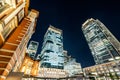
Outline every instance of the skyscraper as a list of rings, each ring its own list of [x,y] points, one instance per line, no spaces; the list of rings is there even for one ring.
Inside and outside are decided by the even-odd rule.
[[[120,44],[119,42],[113,35],[106,27],[103,23],[98,20],[95,20],[91,18],[92,19],[88,19],[82,26],[82,30],[86,39],[92,54],[97,65],[98,64],[108,62],[112,60],[120,59]]]
[[[40,55],[41,59],[41,67],[48,68],[52,68],[63,69],[64,62],[63,47],[63,43],[62,30],[61,30],[50,25],[50,26],[47,31],[44,37],[44,40],[41,53]]]
[[[30,43],[27,50],[28,55],[33,59],[35,59],[35,58],[37,51],[39,43],[35,41],[30,41]]]
[[[17,72],[19,69],[21,65],[23,59],[26,52],[26,50],[27,44],[32,35],[35,31],[36,22],[39,15],[39,12],[33,9],[28,13],[29,1],[29,0],[0,0],[0,80],[5,80],[6,78],[10,72]]]

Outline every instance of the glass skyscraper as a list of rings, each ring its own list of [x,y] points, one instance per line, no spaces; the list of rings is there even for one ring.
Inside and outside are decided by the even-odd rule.
[[[97,65],[98,64],[99,64],[111,61],[111,60],[115,60],[120,58],[120,44],[119,42],[113,35],[106,27],[103,23],[98,20],[95,20],[91,18],[92,19],[88,19],[82,26],[82,30],[86,39],[92,54]]]
[[[63,43],[62,30],[61,30],[50,25],[44,37],[44,40],[41,52],[40,56],[39,54],[38,57],[40,57],[40,61],[41,59],[40,63],[41,65],[40,66],[44,68],[50,68],[63,69],[64,63],[63,47]]]

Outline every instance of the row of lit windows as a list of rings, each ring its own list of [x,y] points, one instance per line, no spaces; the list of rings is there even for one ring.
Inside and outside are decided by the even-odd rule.
[[[17,21],[16,17],[14,18],[9,22],[10,23],[5,26],[3,31],[2,32],[4,38],[7,38],[11,31],[16,27],[17,23],[16,21]]]

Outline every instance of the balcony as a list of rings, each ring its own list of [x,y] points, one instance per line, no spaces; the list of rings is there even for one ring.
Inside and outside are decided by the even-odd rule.
[[[47,36],[46,40],[44,41],[53,43],[53,38],[52,40],[51,36]]]

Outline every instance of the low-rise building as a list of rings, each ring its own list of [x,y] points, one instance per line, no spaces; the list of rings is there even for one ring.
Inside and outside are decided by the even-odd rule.
[[[38,61],[35,61],[32,59],[27,55],[26,55],[21,66],[19,71],[22,72],[24,72],[24,75],[35,76],[37,76],[38,75],[39,63]]]
[[[61,69],[51,68],[39,68],[39,72],[38,77],[44,78],[53,79],[66,78],[68,75],[65,70]]]
[[[77,75],[82,76],[83,74],[82,70],[81,65],[80,63],[77,63],[75,59],[70,57],[69,61],[64,65],[64,70],[68,73],[68,77],[72,77]]]
[[[120,61],[114,61],[110,62],[101,64],[88,67],[84,68],[83,69],[83,70],[85,77],[94,78],[96,79],[94,80],[103,80],[101,79],[106,80],[115,80],[113,79],[119,80],[120,78]]]

